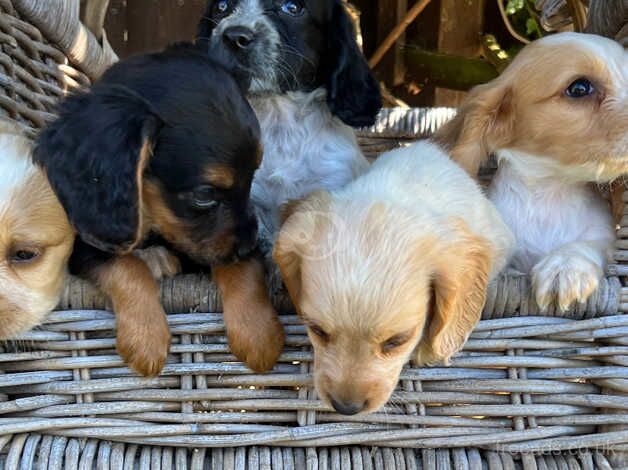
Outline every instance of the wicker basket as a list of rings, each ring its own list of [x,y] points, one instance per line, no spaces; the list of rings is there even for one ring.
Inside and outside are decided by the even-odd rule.
[[[448,368],[405,368],[393,400],[382,413],[349,419],[329,412],[316,398],[310,373],[312,355],[303,326],[291,312],[287,297],[279,288],[272,292],[288,334],[286,350],[272,373],[254,376],[229,353],[220,313],[221,305],[215,286],[203,276],[182,276],[162,283],[162,297],[174,335],[171,358],[160,378],[142,379],[131,373],[114,352],[114,319],[103,296],[78,279],[69,283],[58,312],[52,313],[47,324],[0,350],[0,462],[8,469],[50,468],[113,469],[141,468],[312,469],[409,469],[620,468],[628,450],[628,294],[620,276],[628,275],[628,241],[619,240],[616,261],[591,301],[567,312],[539,315],[526,277],[503,277],[491,287],[483,319],[465,347]],[[32,133],[47,120],[53,104],[69,86],[87,84],[95,69],[75,58],[58,30],[51,29],[45,10],[32,8],[33,2],[0,0],[0,109]],[[407,141],[426,136],[453,113],[449,110],[392,110],[384,111],[376,127],[359,133],[365,151],[372,155]],[[106,58],[100,44],[86,41],[94,51],[86,56]],[[77,19],[69,31],[84,31]],[[619,237],[628,237],[628,227],[620,228]],[[64,2],[39,0],[39,5]]]

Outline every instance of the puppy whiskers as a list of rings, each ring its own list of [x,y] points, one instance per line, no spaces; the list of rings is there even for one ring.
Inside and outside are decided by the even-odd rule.
[[[281,47],[284,52],[291,54],[297,57],[310,65],[315,68],[316,68],[316,64],[310,59],[298,51],[297,49],[290,45],[283,43],[285,44],[281,44]]]
[[[291,79],[293,83],[297,88],[301,88],[300,82],[296,73],[288,63],[284,61],[279,58],[277,58],[275,62],[275,66],[286,80],[287,81]]]
[[[200,18],[207,20],[212,23],[216,26],[219,24],[219,21],[207,16],[203,16]]]

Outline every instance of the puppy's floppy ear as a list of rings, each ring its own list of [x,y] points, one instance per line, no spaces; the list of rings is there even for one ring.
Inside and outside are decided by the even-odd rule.
[[[330,194],[324,191],[317,191],[302,201],[294,201],[287,204],[282,208],[282,220],[283,224],[273,250],[273,259],[277,263],[286,287],[294,305],[298,309],[302,286],[301,267],[303,256],[306,256],[318,232],[322,229],[322,224],[329,220],[325,217],[321,217],[321,214],[325,214],[328,210],[331,199]]]
[[[81,93],[69,97],[60,106],[59,118],[43,131],[37,140],[34,156],[34,161],[45,169],[50,183],[66,211],[70,220],[84,241],[101,250],[114,253],[127,253],[136,246],[142,235],[142,181],[161,122],[151,110],[149,105],[133,92],[101,86],[90,93]]]
[[[460,236],[449,246],[439,252],[433,279],[433,295],[430,312],[422,339],[417,348],[415,360],[420,364],[427,365],[447,363],[451,356],[461,349],[473,329],[479,320],[486,301],[486,294],[491,264],[490,249],[486,241],[469,232],[464,222],[455,222],[453,229],[460,231]]]
[[[334,0],[329,24],[327,57],[329,61],[327,81],[328,103],[332,113],[348,125],[356,127],[363,127],[373,125],[376,117],[382,106],[381,94],[379,85],[372,74],[367,63],[356,42],[354,29],[346,11],[340,0]]]
[[[444,148],[449,153],[451,158],[466,170],[472,177],[476,177],[481,165],[490,155],[494,151],[507,145],[513,132],[514,120],[512,94],[503,77],[490,83],[478,86],[472,89],[455,118],[446,124],[435,133],[434,140]]]

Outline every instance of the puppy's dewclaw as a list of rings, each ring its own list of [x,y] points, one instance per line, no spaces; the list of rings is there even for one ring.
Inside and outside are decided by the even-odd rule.
[[[213,277],[221,292],[223,301],[223,315],[231,351],[241,360],[255,372],[265,372],[271,369],[277,361],[283,349],[285,334],[277,314],[270,301],[265,283],[263,266],[258,260],[254,259],[225,266],[217,266],[213,268]]]

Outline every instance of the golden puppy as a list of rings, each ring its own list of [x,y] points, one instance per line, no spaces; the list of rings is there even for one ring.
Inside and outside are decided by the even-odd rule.
[[[366,174],[343,189],[332,193],[320,192],[287,208],[286,219],[275,246],[274,254],[291,297],[308,330],[315,352],[315,384],[321,398],[346,415],[374,411],[383,406],[395,388],[402,366],[412,357],[421,364],[444,363],[461,348],[479,319],[485,300],[487,283],[503,268],[508,259],[513,241],[512,236],[476,183],[437,146],[427,141],[381,156]]]
[[[0,339],[9,339],[39,324],[57,304],[63,287],[67,262],[73,246],[74,234],[63,209],[49,185],[45,175],[31,162],[31,145],[14,124],[0,118]]]
[[[500,77],[473,90],[453,121],[438,131],[435,137],[470,174],[475,176],[481,163],[493,152],[498,156],[499,169],[489,188],[489,196],[516,237],[517,245],[510,267],[532,276],[537,303],[543,310],[555,301],[560,309],[565,310],[575,302],[585,302],[597,287],[615,242],[615,229],[608,202],[602,199],[590,183],[607,183],[628,173],[628,52],[613,40],[589,34],[561,33],[537,41],[524,48]]]

